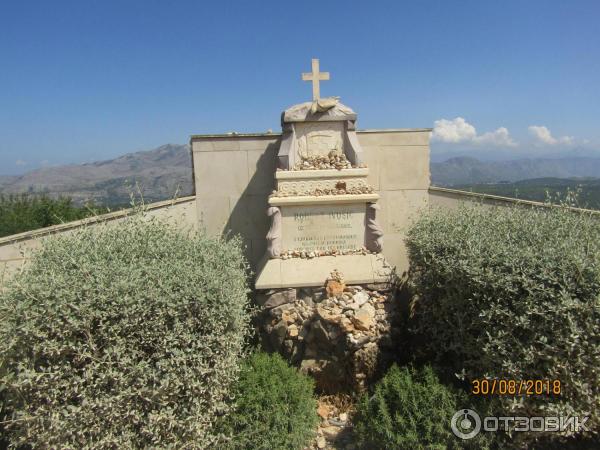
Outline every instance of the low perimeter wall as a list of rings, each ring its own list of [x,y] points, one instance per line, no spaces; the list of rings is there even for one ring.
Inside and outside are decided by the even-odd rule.
[[[423,187],[429,180],[429,169],[422,166],[425,155],[421,154],[397,173],[396,177],[408,176],[411,171],[417,171],[418,177],[411,182],[393,178],[392,164],[384,164],[382,169],[378,153],[403,153],[428,152],[428,146],[415,144],[415,149],[392,146],[388,149],[380,148],[371,151],[371,163],[375,160],[372,183],[380,189],[382,208],[381,220],[386,234],[384,238],[384,253],[400,273],[408,268],[408,261],[403,241],[405,232],[419,212],[425,208],[456,208],[468,201],[490,206],[508,206],[519,204],[526,206],[547,206],[542,203],[438,187]],[[265,213],[266,197],[262,203],[263,194],[245,194],[248,198],[234,195],[209,195],[205,194],[155,203],[147,205],[148,215],[164,218],[179,229],[194,229],[199,224],[214,233],[227,233],[227,223],[230,231],[246,230],[245,241],[249,252],[253,251],[254,257],[262,257],[264,249],[264,238],[269,226]],[[117,223],[128,215],[132,210],[123,210],[90,218],[0,238],[0,289],[13,274],[27,263],[33,250],[39,247],[42,239],[48,236],[69,232],[84,225],[89,226],[105,222]],[[253,153],[258,150],[248,151],[246,165],[250,160],[256,167],[245,166],[254,173],[248,173],[247,177],[254,178],[256,174],[266,171],[272,175],[275,166],[266,158],[267,170],[257,162],[263,158]],[[212,175],[197,181],[197,186],[206,187],[212,181],[216,182],[211,192],[223,188],[223,183],[217,183]],[[275,151],[273,147],[279,137],[267,138],[267,153]],[[195,162],[210,164],[210,153],[203,153]],[[258,181],[252,181],[252,190],[261,188]],[[263,189],[269,192],[271,185],[263,178],[260,183],[268,183]],[[264,231],[264,235],[257,232],[254,227]],[[600,211],[589,211],[590,213],[600,215]],[[229,177],[230,183],[238,179]],[[237,212],[241,207],[245,214]],[[365,139],[368,144],[374,141]]]
[[[554,207],[547,204],[533,201],[480,193],[470,192],[441,187],[431,186],[429,189],[429,203],[430,207],[434,207],[450,209],[456,208],[465,203],[475,203],[487,206],[509,206],[518,205],[536,207]],[[585,212],[600,216],[600,210],[592,210],[572,207],[574,208],[568,208],[574,211]]]
[[[128,209],[71,222],[0,238],[0,289],[13,274],[24,266],[30,258],[31,252],[40,246],[42,239],[48,236],[70,232],[82,226],[91,226],[101,223],[109,222],[116,224],[130,214],[132,210]],[[166,220],[174,226],[183,229],[194,229],[197,225],[195,195],[178,199],[153,203],[146,206],[148,215],[152,217],[159,217]]]

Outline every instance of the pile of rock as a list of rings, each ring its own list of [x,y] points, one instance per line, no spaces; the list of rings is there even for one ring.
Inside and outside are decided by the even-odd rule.
[[[295,190],[291,190],[281,191],[273,190],[269,197],[291,197],[304,195],[313,196],[338,195],[352,195],[369,194],[374,192],[374,187],[367,185],[363,185],[348,187],[345,186],[341,187],[337,186],[332,188],[319,188],[312,190],[299,191]]]
[[[338,250],[334,248],[326,250],[317,250],[313,251],[299,250],[283,250],[279,257],[282,259],[289,259],[294,258],[311,259],[316,257],[325,256],[355,255],[365,255],[373,253],[364,247],[355,249]]]
[[[325,188],[316,189],[308,194],[310,195],[318,196],[327,195],[348,195],[369,194],[374,192],[374,188],[372,186],[364,185],[360,185],[347,188],[344,185],[343,189],[338,187],[329,189]]]
[[[397,317],[397,307],[391,288],[386,285],[364,285],[346,286],[340,274],[334,274],[325,288],[280,289],[259,293],[257,299],[263,310],[260,322],[261,337],[266,348],[279,352],[315,379],[319,388],[325,392],[336,392],[363,389],[368,381],[376,374],[381,365],[386,363],[387,355],[394,352],[393,343],[399,330],[394,327]]]
[[[338,151],[332,151],[326,156],[318,156],[302,157],[301,161],[295,164],[295,166],[290,170],[318,170],[337,169],[337,170],[354,168],[359,167],[367,167],[363,163],[359,166],[353,166],[350,161],[348,161],[345,155]]]

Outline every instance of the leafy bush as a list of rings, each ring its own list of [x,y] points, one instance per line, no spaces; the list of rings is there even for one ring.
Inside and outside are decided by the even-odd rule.
[[[512,407],[512,415],[591,415],[587,427],[597,430],[600,413],[600,250],[600,217],[563,208],[542,208],[466,206],[456,210],[437,210],[421,217],[408,233],[407,242],[411,266],[410,278],[416,294],[412,329],[417,337],[421,336],[420,345],[424,355],[452,373],[462,374],[467,381],[484,377],[523,380],[559,380],[563,387],[560,395],[532,396],[514,404],[511,396],[500,398],[505,411]]]
[[[314,381],[291,367],[277,354],[256,353],[250,357],[244,366],[234,390],[237,408],[223,421],[222,429],[233,439],[222,447],[234,449],[301,449],[306,447],[314,433],[318,421],[316,413],[316,401],[313,396]]]
[[[78,207],[73,204],[71,199],[67,198],[52,199],[44,195],[36,195],[22,194],[5,196],[0,195],[0,237],[6,236],[18,233],[85,218],[97,214],[109,211],[105,208],[100,208],[90,205],[83,207]]]
[[[225,242],[200,235],[186,236],[158,221],[137,215],[121,222],[89,227],[47,240],[26,270],[16,278],[0,300],[0,342],[0,381],[6,388],[12,419],[8,424],[11,442],[16,445],[26,442],[35,448],[130,448],[165,447],[208,448],[217,440],[214,424],[217,415],[225,412],[229,386],[237,376],[249,325],[245,264],[238,241]]]
[[[430,449],[463,448],[467,444],[483,448],[481,439],[464,442],[455,437],[451,430],[451,418],[459,408],[464,407],[454,389],[441,384],[429,365],[419,371],[393,365],[383,378],[376,384],[372,397],[364,395],[358,404],[355,419],[355,433],[359,441],[365,448],[384,449]]]

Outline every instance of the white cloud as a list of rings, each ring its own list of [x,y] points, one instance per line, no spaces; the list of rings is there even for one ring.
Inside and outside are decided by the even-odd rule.
[[[461,117],[450,120],[444,119],[436,120],[434,123],[434,128],[432,136],[433,140],[450,143],[457,143],[470,141],[476,136],[476,132],[475,128]]]
[[[563,144],[571,144],[574,142],[574,138],[570,136],[563,136],[559,138],[553,137],[549,129],[545,126],[539,126],[534,125],[527,127],[530,133],[538,142],[538,144],[552,145]]]
[[[510,135],[508,129],[504,127],[501,127],[496,130],[492,132],[487,132],[480,136],[476,136],[473,141],[480,144],[488,144],[492,145],[501,146],[513,147],[517,145]]]
[[[434,128],[432,136],[432,140],[448,143],[470,143],[478,145],[488,145],[510,147],[518,145],[512,138],[507,128],[501,127],[493,131],[478,135],[474,126],[469,123],[462,117],[457,117],[451,120],[445,119],[436,120],[434,123]]]
[[[27,162],[23,160],[19,159],[15,161],[15,165],[18,166],[23,166],[27,165]]]

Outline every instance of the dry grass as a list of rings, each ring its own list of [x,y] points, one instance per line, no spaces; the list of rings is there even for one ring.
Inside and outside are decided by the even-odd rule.
[[[333,411],[336,416],[342,413],[346,413],[350,415],[354,412],[357,399],[352,395],[343,393],[338,394],[328,395],[324,395],[319,397],[319,403],[324,404],[330,407]]]

